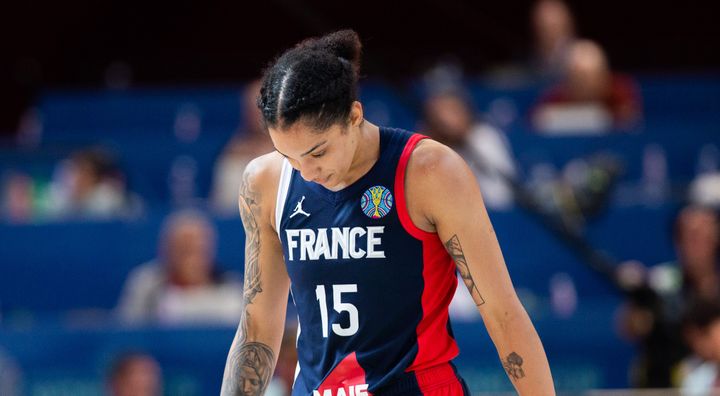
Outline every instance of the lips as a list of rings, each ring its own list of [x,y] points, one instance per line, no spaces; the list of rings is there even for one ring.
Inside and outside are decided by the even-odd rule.
[[[332,175],[333,174],[330,174],[324,179],[323,180],[317,179],[314,181],[318,184],[323,184],[327,183],[330,179]]]

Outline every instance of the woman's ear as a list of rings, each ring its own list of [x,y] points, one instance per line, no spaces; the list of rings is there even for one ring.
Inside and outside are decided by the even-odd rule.
[[[350,121],[350,125],[356,127],[360,126],[360,125],[364,119],[363,109],[362,104],[358,101],[354,101],[351,106],[350,117],[349,116]]]

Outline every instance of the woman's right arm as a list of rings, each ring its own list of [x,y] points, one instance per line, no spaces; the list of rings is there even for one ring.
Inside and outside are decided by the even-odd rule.
[[[269,157],[265,156],[251,162],[245,170],[240,190],[239,205],[245,232],[245,253],[244,310],[234,339],[227,358],[222,387],[220,395],[262,395],[270,382],[280,347],[284,327],[290,282],[284,264],[280,240],[272,225],[271,220],[274,214],[276,184],[277,178],[273,176]]]

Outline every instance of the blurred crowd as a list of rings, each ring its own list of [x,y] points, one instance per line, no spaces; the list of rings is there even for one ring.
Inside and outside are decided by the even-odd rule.
[[[672,230],[677,259],[673,262],[648,265],[635,261],[623,262],[618,269],[618,276],[629,292],[628,299],[619,312],[619,330],[626,337],[637,342],[640,351],[633,367],[632,380],[635,386],[648,388],[681,387],[698,393],[718,385],[720,356],[720,267],[720,224],[717,211],[701,206],[689,206],[682,209],[675,220]]]
[[[598,134],[633,130],[642,120],[642,103],[636,84],[630,76],[614,72],[601,45],[591,40],[577,37],[573,15],[562,0],[541,0],[534,5],[531,22],[535,37],[534,50],[527,62],[520,64],[524,77],[540,82],[547,87],[536,99],[530,112],[519,117],[527,120],[538,134]],[[50,176],[18,170],[3,172],[0,186],[2,219],[16,223],[76,219],[132,219],[143,215],[144,199],[137,192],[129,191],[127,177],[111,147],[80,147],[57,163]],[[513,198],[506,180],[518,178],[512,152],[498,122],[486,122],[477,112],[477,104],[472,102],[463,84],[462,70],[446,72],[453,66],[439,64],[429,76],[419,109],[424,119],[417,124],[420,130],[460,151],[478,173],[478,179],[490,207],[508,207]],[[209,196],[204,197],[211,212],[222,215],[236,214],[237,187],[242,170],[249,160],[274,148],[267,137],[255,103],[260,81],[253,81],[247,85],[239,100],[242,123],[216,159]],[[23,118],[18,133],[18,142],[22,145],[36,145],[41,139],[42,121],[36,110],[30,109]],[[199,117],[191,107],[179,112],[175,124],[179,141],[192,141],[199,132]],[[177,199],[177,190],[189,189],[182,184],[182,165],[193,166],[180,161],[173,164],[170,180],[174,200],[185,204],[187,200]],[[701,186],[697,194],[703,195]]]
[[[672,263],[621,262],[616,277],[628,296],[618,313],[618,332],[639,346],[631,377],[634,387],[679,387],[697,392],[720,386],[720,227],[717,220],[720,203],[720,175],[717,162],[703,170],[680,197],[667,197],[686,207],[679,212],[672,231],[677,257]],[[161,325],[165,326],[236,325],[243,307],[242,274],[226,271],[216,260],[215,218],[238,218],[237,195],[243,169],[252,158],[273,150],[255,102],[260,82],[252,80],[238,97],[242,122],[216,158],[208,197],[173,207],[160,228],[156,256],[136,266],[126,280],[113,316],[125,326]],[[488,209],[500,211],[518,207],[556,217],[569,232],[576,232],[583,216],[590,216],[606,204],[616,168],[613,162],[583,158],[548,176],[547,169],[536,169],[526,176],[520,168],[502,122],[481,112],[464,85],[461,66],[441,63],[426,73],[416,129],[455,149],[467,161],[476,176]],[[537,0],[530,18],[535,38],[533,53],[519,66],[525,77],[540,81],[547,87],[535,100],[530,112],[522,116],[537,134],[548,135],[634,133],[643,122],[643,104],[634,78],[614,70],[601,44],[580,36],[570,8],[561,0]],[[126,175],[111,146],[78,147],[54,164],[48,176],[20,170],[2,170],[0,177],[0,222],[10,224],[74,221],[139,220],[146,214],[147,199],[129,188]],[[106,390],[111,395],[162,395],[162,369],[156,359],[141,351],[120,355],[108,371]],[[287,327],[275,379],[267,394],[287,395],[292,384],[295,364],[294,346],[295,330],[292,319]],[[18,375],[9,357],[4,359],[0,348],[0,394],[11,394]],[[460,290],[451,310],[457,320],[476,319],[475,305]],[[648,154],[646,174],[663,174],[663,161],[653,161],[653,151]],[[26,143],[33,123],[27,119],[17,141]]]

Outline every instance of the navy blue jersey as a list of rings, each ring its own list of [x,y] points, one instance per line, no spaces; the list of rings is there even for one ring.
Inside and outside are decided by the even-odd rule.
[[[396,129],[380,128],[380,155],[373,167],[357,181],[340,191],[333,192],[316,183],[306,181],[284,161],[277,198],[276,223],[291,284],[291,291],[299,316],[298,356],[299,366],[292,395],[357,396],[383,393],[384,389],[408,380],[415,372],[449,362],[458,352],[448,319],[448,308],[457,284],[454,265],[437,234],[426,232],[414,226],[407,212],[404,191],[405,168],[414,147],[424,136]]]

